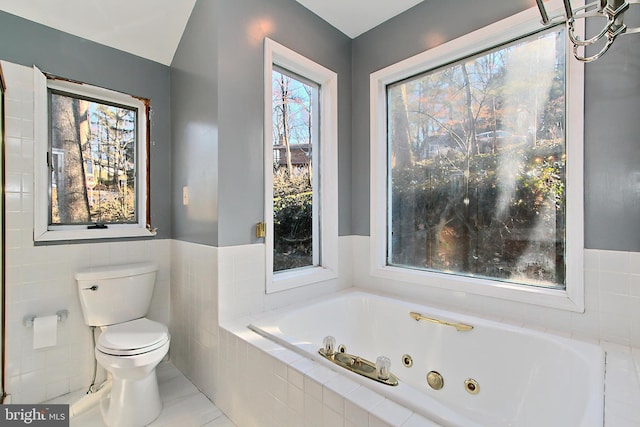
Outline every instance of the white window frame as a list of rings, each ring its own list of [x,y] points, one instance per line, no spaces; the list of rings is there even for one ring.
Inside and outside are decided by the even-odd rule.
[[[388,153],[387,142],[386,89],[388,85],[534,32],[541,28],[539,10],[535,7],[525,11],[370,74],[371,159],[370,192],[371,221],[370,272],[372,276],[446,290],[486,296],[579,312],[584,312],[584,260],[583,141],[584,89],[583,62],[575,61],[568,41],[566,51],[567,58],[566,93],[567,106],[566,115],[567,184],[566,205],[567,228],[566,233],[566,290],[558,290],[428,271],[422,271],[387,265],[387,157]],[[562,11],[561,1],[551,0],[549,10]]]
[[[47,242],[140,237],[149,237],[155,235],[147,227],[146,221],[147,217],[147,117],[146,106],[141,100],[129,95],[95,86],[58,79],[50,79],[34,66],[34,170],[35,189],[34,200],[34,242]],[[137,110],[138,115],[137,132],[137,174],[136,178],[137,194],[137,222],[133,224],[109,224],[107,229],[87,229],[87,225],[49,225],[49,199],[50,171],[47,161],[49,146],[49,128],[48,89],[54,89],[69,93],[127,106]]]
[[[264,152],[265,212],[266,234],[265,240],[266,274],[265,293],[272,293],[334,279],[338,277],[338,242],[337,145],[338,134],[337,127],[337,74],[321,65],[266,37],[264,43]],[[318,215],[320,231],[313,230],[315,240],[320,236],[320,265],[273,273],[273,233],[273,168],[272,73],[274,65],[317,83],[320,87],[319,102],[320,107],[319,152],[313,153],[314,159],[318,154],[320,167],[318,173],[320,192],[314,187],[314,215]]]

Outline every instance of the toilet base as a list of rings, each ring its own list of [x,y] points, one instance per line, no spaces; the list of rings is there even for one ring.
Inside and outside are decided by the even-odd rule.
[[[145,378],[133,380],[123,379],[114,377],[110,397],[106,398],[101,401],[101,411],[105,424],[110,427],[142,427],[147,425],[154,421],[159,415],[162,409],[162,404],[159,393],[156,374],[154,369]]]

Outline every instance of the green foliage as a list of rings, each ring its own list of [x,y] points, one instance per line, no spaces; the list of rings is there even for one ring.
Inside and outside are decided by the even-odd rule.
[[[273,175],[274,211],[274,271],[278,271],[312,265],[312,226],[313,196],[310,171],[308,167],[294,169],[291,175],[287,173],[286,168],[276,168]]]
[[[495,153],[478,154],[469,157],[455,150],[402,168],[394,168],[392,172],[392,264],[493,277],[539,283],[563,283],[564,271],[562,264],[564,248],[564,172],[563,141],[544,141],[533,147],[527,144],[514,144],[503,147]],[[550,261],[547,253],[555,254]]]

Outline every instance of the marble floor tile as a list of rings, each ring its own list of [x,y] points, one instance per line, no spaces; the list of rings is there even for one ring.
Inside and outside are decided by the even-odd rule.
[[[158,384],[163,405],[162,414],[148,427],[199,427],[203,426],[212,427],[235,427],[235,425],[170,362],[163,362],[157,368]],[[102,419],[99,408],[97,406],[71,419],[70,427],[106,427]],[[51,400],[50,403],[72,404],[84,396],[84,391],[79,391]]]

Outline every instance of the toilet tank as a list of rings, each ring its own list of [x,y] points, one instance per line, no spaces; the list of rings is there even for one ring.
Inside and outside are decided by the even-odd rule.
[[[154,287],[158,266],[154,262],[110,266],[91,268],[78,271],[75,276],[77,282],[80,301],[85,323],[90,326],[102,326],[125,322],[145,316],[149,309]]]

